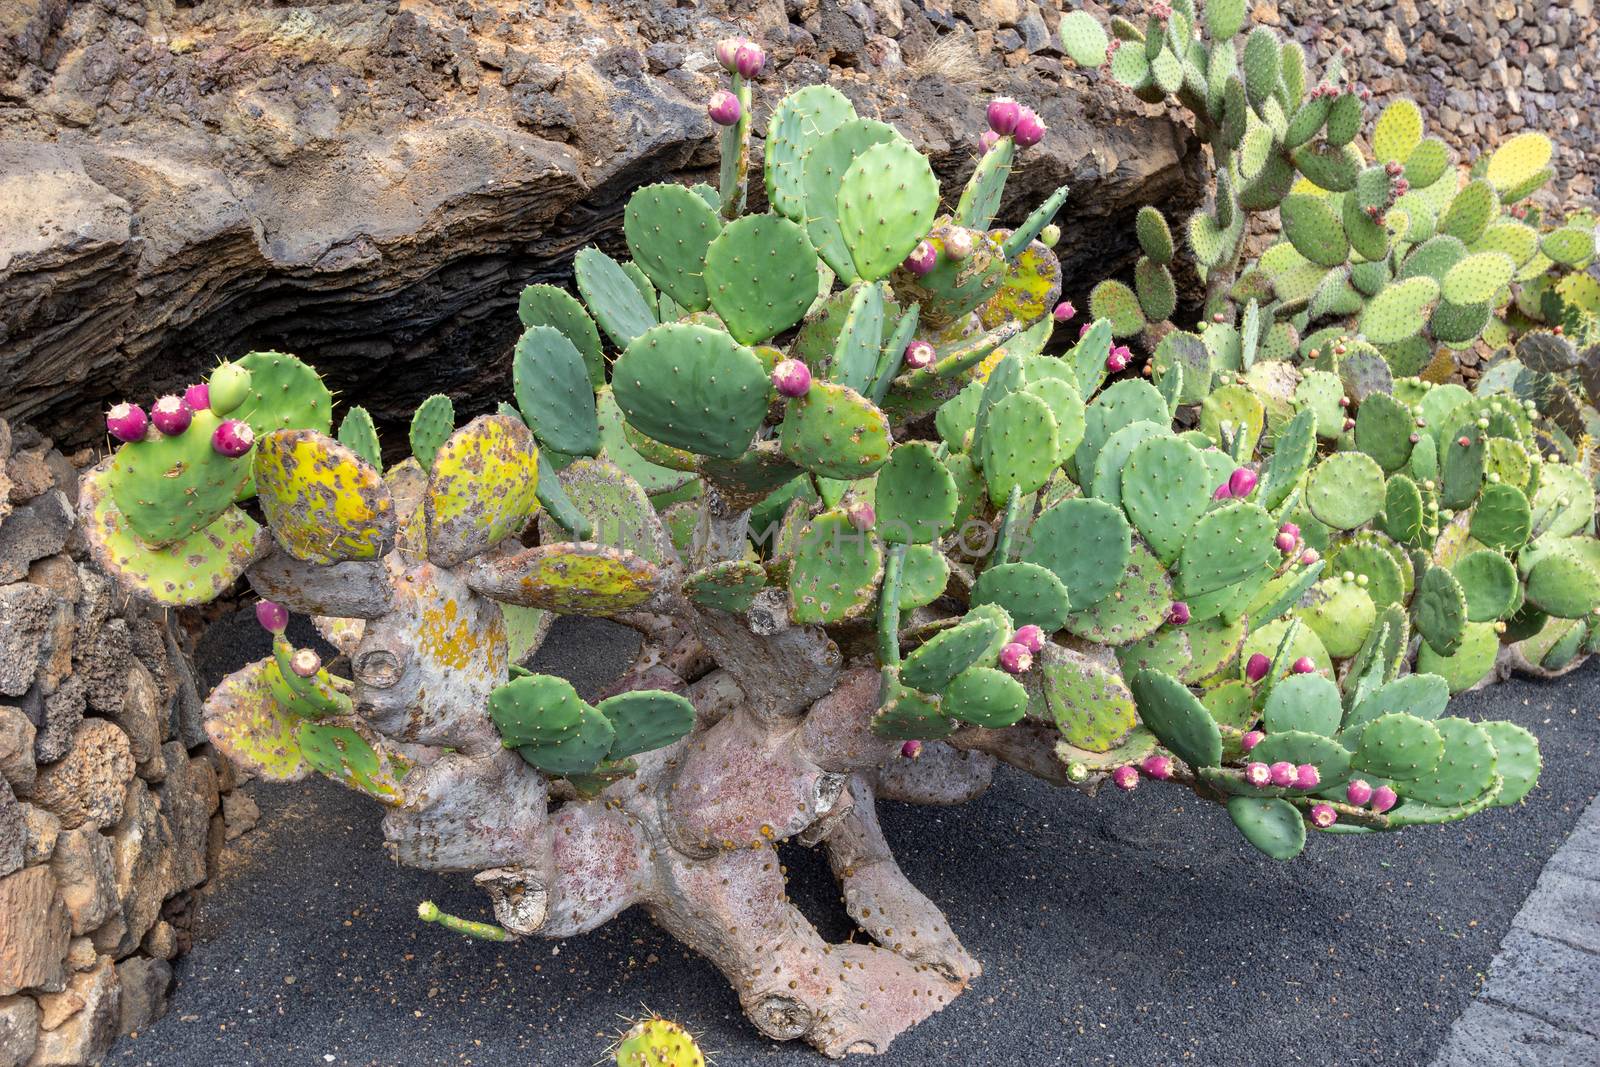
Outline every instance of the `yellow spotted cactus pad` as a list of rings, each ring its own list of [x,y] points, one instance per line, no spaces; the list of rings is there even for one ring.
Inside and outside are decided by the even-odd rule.
[[[538,511],[538,447],[530,430],[519,420],[503,415],[481,416],[453,434],[437,452],[433,462],[424,499],[427,525],[427,552],[436,565],[451,566],[476,556],[525,528]]]
[[[380,558],[394,545],[395,511],[391,495],[379,472],[348,447],[316,430],[278,430],[259,439],[253,468],[257,491],[266,520],[281,548],[297,559],[319,564]]]

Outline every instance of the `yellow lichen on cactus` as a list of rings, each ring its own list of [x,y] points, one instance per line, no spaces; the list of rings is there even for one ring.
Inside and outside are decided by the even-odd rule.
[[[478,554],[524,529],[538,511],[538,448],[528,426],[508,416],[482,416],[453,434],[435,454],[423,503],[427,519],[429,559],[448,567]]]
[[[379,558],[392,546],[395,528],[393,501],[378,471],[337,440],[311,430],[284,430],[265,435],[258,441],[254,466],[257,493],[269,526],[280,546],[295,558],[319,564]]]

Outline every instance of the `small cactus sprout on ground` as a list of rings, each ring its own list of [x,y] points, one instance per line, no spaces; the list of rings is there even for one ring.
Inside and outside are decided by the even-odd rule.
[[[268,781],[323,774],[385,805],[384,836],[398,863],[474,875],[495,913],[490,925],[420,909],[423,919],[475,937],[574,937],[637,905],[720,968],[756,1030],[837,1056],[889,1043],[958,995],[981,972],[950,921],[902,872],[877,823],[878,801],[955,804],[984,793],[1002,762],[1067,789],[1183,788],[1230,819],[1248,844],[1278,861],[1298,855],[1326,797],[1351,796],[1356,779],[1385,782],[1338,829],[1361,834],[1458,819],[1526,797],[1540,770],[1537,741],[1514,725],[1447,717],[1449,693],[1502,643],[1493,624],[1556,623],[1524,656],[1571,663],[1590,642],[1592,489],[1578,466],[1547,463],[1526,411],[1400,383],[1370,336],[1321,339],[1338,363],[1297,364],[1293,317],[1314,295],[1252,288],[1241,320],[1209,323],[1204,337],[1173,328],[1175,238],[1158,212],[1139,212],[1137,285],[1097,285],[1082,330],[1057,338],[1063,267],[1043,237],[1067,196],[1062,188],[1011,228],[995,225],[1016,151],[1044,136],[1043,122],[1021,105],[958,196],[945,200],[926,155],[826,84],[805,87],[772,107],[759,170],[770,211],[747,211],[756,52],[742,40],[717,48],[730,87],[713,105],[722,157],[717,186],[645,185],[624,207],[625,257],[586,247],[573,259],[576,294],[538,283],[523,291],[506,403],[462,425],[448,396],[429,397],[410,420],[410,456],[388,466],[371,417],[350,408],[333,435],[331,396],[311,369],[285,353],[255,353],[215,370],[185,432],[145,435],[141,427],[84,479],[79,507],[95,559],[137,594],[166,605],[206,603],[248,580],[273,653],[227,676],[206,699],[206,732],[219,751]],[[1341,184],[1358,122],[1344,87],[1309,104],[1274,39],[1255,38],[1224,110],[1242,130],[1206,130],[1232,172],[1252,161],[1190,245],[1236,247],[1243,196],[1264,204],[1294,158],[1304,176]],[[1502,285],[1503,264],[1421,263],[1406,279],[1377,278],[1385,253],[1350,260],[1368,201],[1399,217],[1388,174],[1367,190],[1357,167],[1352,212],[1285,200],[1285,227],[1360,293],[1386,285],[1358,314],[1397,338],[1418,318]],[[639,656],[601,701],[524,666],[560,614],[604,617],[642,632]],[[833,943],[789,900],[779,848],[825,849],[846,912],[870,942]],[[288,612],[307,613],[341,654],[327,662],[286,637]],[[618,1050],[644,1058],[686,1047],[652,1019]],[[1113,56],[1113,77],[1168,62],[1160,35]],[[1062,19],[1069,54],[1107,56],[1098,22]],[[1152,342],[1147,376],[1125,375],[1133,336]],[[1319,122],[1294,149],[1279,141],[1305,106]],[[1542,340],[1528,358],[1562,361],[1566,350]],[[1331,284],[1316,306],[1355,306]],[[1194,30],[1175,8],[1160,33]],[[1426,446],[1404,442],[1424,415]]]

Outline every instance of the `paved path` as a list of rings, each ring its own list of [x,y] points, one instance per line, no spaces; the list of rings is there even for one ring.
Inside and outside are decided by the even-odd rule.
[[[1454,1025],[1432,1067],[1478,1067],[1490,1063],[1510,1067],[1593,1067],[1600,1064],[1600,800],[1592,801],[1565,844],[1553,856],[1518,914],[1491,966],[1485,986]]]
[[[939,904],[987,972],[964,997],[899,1040],[882,1062],[900,1067],[1087,1064],[1372,1065],[1426,1067],[1448,1040],[1457,1064],[1556,1063],[1547,1045],[1527,1045],[1521,1062],[1470,1043],[1506,1041],[1482,1013],[1451,1030],[1469,1004],[1504,1013],[1515,1000],[1489,1001],[1513,970],[1562,968],[1568,1000],[1547,997],[1543,1018],[1575,1051],[1582,1035],[1563,1022],[1597,993],[1592,942],[1525,941],[1569,926],[1524,902],[1600,786],[1600,662],[1555,683],[1514,682],[1460,699],[1455,710],[1471,718],[1510,717],[1541,734],[1547,770],[1524,808],[1493,811],[1467,823],[1365,839],[1317,838],[1297,862],[1276,864],[1245,846],[1221,810],[1175,789],[1150,787],[1093,800],[1009,773],[980,801],[950,810],[890,806],[884,827],[911,878]],[[292,1065],[559,1067],[594,1064],[623,1017],[646,1005],[698,1029],[720,1065],[819,1065],[809,1048],[768,1044],[749,1029],[721,976],[633,911],[583,939],[501,945],[462,940],[414,920],[414,905],[426,897],[459,914],[488,918],[486,903],[464,876],[437,876],[395,867],[381,851],[378,807],[328,782],[257,788],[264,820],[242,840],[197,917],[194,952],[182,962],[171,1014],[113,1054],[116,1064]],[[849,934],[824,864],[814,852],[785,848],[794,899],[834,939]],[[562,630],[546,669],[573,667],[581,687],[626,651],[606,629]],[[1543,877],[1554,893],[1594,884],[1587,859],[1570,850]],[[213,671],[262,653],[255,648],[213,649]],[[1473,1000],[1504,941],[1507,947],[1484,999]]]

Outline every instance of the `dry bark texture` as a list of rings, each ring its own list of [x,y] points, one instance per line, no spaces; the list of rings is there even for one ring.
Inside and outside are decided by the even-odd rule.
[[[926,0],[717,0],[689,6],[664,1],[486,0],[281,4],[247,0],[17,0],[0,6],[0,298],[9,310],[0,326],[0,415],[25,418],[71,445],[100,438],[99,413],[116,399],[180,388],[218,359],[274,347],[313,361],[336,388],[358,395],[386,430],[403,426],[421,396],[448,391],[466,416],[491,409],[508,364],[516,295],[529,281],[568,281],[570,254],[589,241],[616,242],[625,198],[642,183],[707,177],[716,155],[703,103],[713,89],[713,43],[733,31],[761,39],[772,55],[757,100],[756,131],[786,89],[828,79],[853,99],[860,114],[892,121],[931,156],[949,190],[972,170],[986,97],[1003,91],[1035,102],[1052,132],[1008,186],[1005,222],[1065,182],[1074,188],[1058,253],[1085,288],[1134,253],[1131,212],[1149,201],[1181,209],[1198,199],[1199,155],[1181,128],[1112,89],[1065,72],[1053,40],[1057,3]]]

